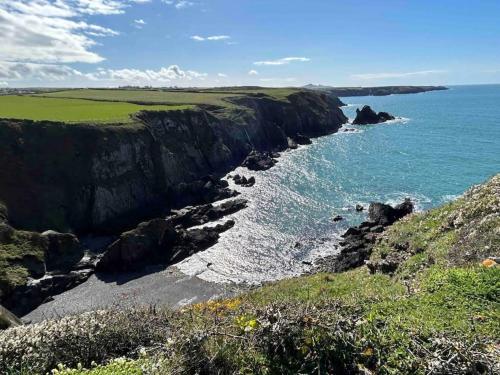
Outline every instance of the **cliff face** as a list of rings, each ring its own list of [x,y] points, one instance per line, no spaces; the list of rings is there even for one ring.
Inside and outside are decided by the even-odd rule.
[[[124,126],[73,125],[58,123],[11,120],[0,120],[0,198],[9,210],[10,221],[14,227],[39,231],[50,229],[81,232],[94,231],[115,231],[137,223],[141,219],[155,215],[167,207],[181,206],[195,200],[193,193],[204,176],[224,174],[240,163],[251,150],[284,150],[287,146],[287,137],[300,133],[309,136],[319,136],[335,132],[347,119],[338,107],[338,101],[323,93],[299,92],[290,96],[287,101],[278,101],[266,96],[239,97],[229,109],[204,109],[162,112],[142,112],[137,115],[137,123]]]

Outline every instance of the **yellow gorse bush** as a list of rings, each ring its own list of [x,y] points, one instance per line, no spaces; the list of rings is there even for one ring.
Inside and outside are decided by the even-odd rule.
[[[196,304],[192,306],[193,311],[201,313],[208,313],[218,315],[226,315],[228,312],[233,311],[238,308],[241,304],[241,299],[237,298],[225,300],[215,300],[202,303]]]

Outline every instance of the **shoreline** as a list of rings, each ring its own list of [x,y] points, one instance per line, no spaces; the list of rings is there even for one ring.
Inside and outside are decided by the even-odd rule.
[[[212,281],[198,277],[203,271],[190,274],[182,271],[178,266],[186,260],[183,259],[171,265],[148,265],[144,270],[135,272],[121,272],[115,275],[98,273],[90,276],[88,280],[77,286],[57,295],[49,297],[49,300],[23,316],[24,321],[37,321],[99,309],[110,308],[118,308],[132,305],[147,306],[161,305],[176,309],[188,304],[204,302],[208,300],[229,297],[252,288],[264,285],[274,280],[269,280],[250,285],[245,282],[223,281]],[[295,275],[289,275],[277,278],[279,280],[315,273],[319,266],[329,259],[334,258],[342,251],[337,243],[334,253],[330,254],[317,255],[311,262],[301,261],[305,268]],[[213,227],[224,222],[231,214],[192,228]],[[309,143],[305,145],[287,148],[284,152],[289,152],[310,147]],[[336,133],[324,135],[324,137],[346,132],[345,127],[351,124],[346,122]],[[222,180],[232,180],[233,175],[240,167],[229,172]],[[231,197],[212,203],[216,206],[235,199]],[[260,172],[243,167],[245,171],[244,175],[251,175]],[[232,181],[228,186],[232,189],[240,187]],[[253,185],[245,188],[253,189]],[[99,299],[91,297],[95,294]],[[303,242],[295,244],[302,246]]]

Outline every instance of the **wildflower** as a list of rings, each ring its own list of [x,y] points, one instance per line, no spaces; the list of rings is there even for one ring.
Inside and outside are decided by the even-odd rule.
[[[373,356],[374,352],[373,348],[369,347],[368,347],[363,351],[362,355],[366,357],[370,357]]]
[[[497,264],[494,260],[487,258],[489,259],[485,259],[482,263],[482,264],[484,267],[489,268],[496,266]]]

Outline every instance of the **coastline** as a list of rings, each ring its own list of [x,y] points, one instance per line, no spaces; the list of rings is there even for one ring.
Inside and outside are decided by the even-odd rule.
[[[179,301],[173,301],[173,303],[177,303]],[[215,295],[213,292],[212,295]],[[208,286],[210,284],[209,282]],[[171,302],[169,301],[168,301],[169,303]],[[215,289],[217,289],[216,287]],[[306,270],[306,272],[307,272],[307,271]],[[177,281],[177,280],[176,279],[176,281]],[[209,288],[210,288],[210,287],[209,286]],[[168,299],[168,298],[167,297],[167,299]],[[174,297],[174,299],[175,299],[175,298]]]

